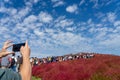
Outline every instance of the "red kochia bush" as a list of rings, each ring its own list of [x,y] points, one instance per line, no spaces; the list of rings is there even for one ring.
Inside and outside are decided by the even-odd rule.
[[[94,80],[94,75],[101,74],[105,77],[108,77],[103,79],[105,80],[105,79],[107,80],[109,76],[110,78],[108,79],[115,80],[120,80],[120,58],[119,56],[107,55],[100,54],[96,54],[94,58],[84,59],[72,60],[61,62],[52,63],[39,65],[40,66],[34,66],[32,70],[33,77],[34,76],[42,78],[42,80]]]

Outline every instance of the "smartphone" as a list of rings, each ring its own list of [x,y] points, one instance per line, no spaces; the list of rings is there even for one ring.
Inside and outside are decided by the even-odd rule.
[[[17,52],[19,52],[21,47],[21,46],[25,46],[25,43],[21,43],[17,44],[13,44],[13,46],[12,51]]]

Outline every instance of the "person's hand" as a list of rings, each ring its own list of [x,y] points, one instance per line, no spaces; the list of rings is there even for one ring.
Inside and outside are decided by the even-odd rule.
[[[1,52],[0,56],[1,54],[1,57],[6,56],[10,54],[13,54],[15,52],[11,52],[7,51],[8,48],[12,46],[13,46],[12,41],[8,40],[4,43],[4,44],[2,48]]]
[[[31,70],[30,57],[30,49],[28,45],[28,44],[27,40],[24,47],[23,45],[20,49],[20,50],[22,57],[23,61],[21,65],[20,66],[20,72],[22,80],[31,80]]]
[[[4,44],[2,48],[2,50],[5,50],[10,47],[13,46],[12,41],[8,40],[5,42],[4,43]]]
[[[30,56],[30,49],[28,45],[28,44],[27,40],[24,47],[23,45],[20,49],[21,55],[22,53],[23,58],[29,58]]]

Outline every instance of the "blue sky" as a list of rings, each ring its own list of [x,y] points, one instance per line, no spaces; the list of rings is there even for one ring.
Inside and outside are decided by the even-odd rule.
[[[43,57],[50,56],[64,55],[65,54],[81,52],[94,52],[99,53],[120,55],[120,1],[118,0],[0,0],[0,43],[1,41],[0,47],[2,47],[2,43],[7,40],[13,40],[14,43],[18,43],[23,42],[28,39],[31,49],[31,56]]]

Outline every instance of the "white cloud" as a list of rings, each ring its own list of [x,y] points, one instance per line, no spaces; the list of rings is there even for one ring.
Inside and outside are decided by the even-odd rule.
[[[55,21],[55,25],[56,27],[60,27],[64,28],[70,26],[72,26],[74,23],[74,21],[69,19],[67,19],[63,16],[58,17]]]
[[[108,21],[113,22],[115,21],[116,17],[115,13],[109,12],[111,13],[107,13]]]
[[[112,3],[118,0],[107,0],[105,5],[107,6]]]
[[[114,26],[120,26],[120,21],[115,21],[114,24]]]
[[[30,16],[24,19],[24,23],[28,23],[27,24],[36,22],[37,21],[37,17],[34,15],[30,15]]]
[[[54,26],[59,27],[65,28],[65,27],[73,25],[73,21],[71,20],[65,19],[61,19],[63,20],[59,20],[56,24],[56,25]]]
[[[56,2],[60,0],[51,0],[52,2]]]
[[[106,31],[101,32],[103,31],[101,31],[96,37],[96,39],[101,40],[103,40],[105,37],[107,33]]]
[[[99,4],[98,6],[98,0],[90,0],[90,2],[94,3],[93,8],[98,8]]]
[[[26,16],[30,11],[31,10],[30,7],[26,7],[22,9],[18,12],[18,17],[21,18]]]
[[[100,45],[104,45],[105,46],[108,48],[110,48],[115,49],[116,47],[116,49],[120,47],[120,43],[119,45],[120,41],[120,35],[118,34],[112,34],[108,36],[110,37],[109,38],[105,40],[100,42]]]
[[[69,27],[65,29],[68,31],[74,31],[74,28],[73,27]]]
[[[27,7],[23,9],[18,10],[14,8],[9,8],[2,7],[0,8],[0,12],[1,12],[5,14],[7,14],[9,15],[5,17],[0,20],[1,21],[1,25],[9,25],[12,23],[16,24],[17,23],[20,21],[22,21],[29,12],[30,10],[31,9]],[[6,24],[6,23],[7,23],[8,24]]]
[[[9,23],[9,18],[7,17],[8,18],[4,18],[0,19],[1,26],[2,25],[7,24],[8,21]]]
[[[81,35],[76,35],[72,33],[68,32],[59,32],[59,34],[56,34],[52,36],[53,40],[59,41],[58,42],[58,43],[66,46],[75,45],[79,43],[81,41],[85,41],[85,37],[84,39]]]
[[[39,29],[35,29],[34,31],[35,35],[39,36],[40,37],[44,36],[44,33],[43,32],[38,30]]]
[[[9,31],[9,29],[5,27],[2,27],[1,25],[0,30],[0,34],[4,33]]]
[[[103,18],[105,15],[104,13],[100,12],[96,13],[95,16],[99,19]]]
[[[24,0],[24,1],[27,6],[31,6],[36,3],[40,1],[41,0]]]
[[[79,4],[80,6],[85,3],[85,0],[81,0]]]
[[[39,16],[39,20],[42,22],[46,23],[50,23],[53,19],[53,17],[49,14],[45,12],[40,12]]]
[[[63,1],[58,1],[60,2],[57,2],[52,6],[55,7],[61,6],[65,4]]]
[[[94,33],[103,32],[106,31],[104,32],[108,31],[108,28],[104,27],[103,28],[99,28],[91,27],[89,30],[89,32]]]
[[[90,24],[92,24],[92,19],[90,19],[92,18],[88,19],[87,23]]]
[[[12,15],[12,16],[16,14],[17,12],[18,11],[14,8],[7,8],[3,6],[1,7],[0,8],[0,12],[3,13],[7,13],[8,15]]]
[[[104,23],[105,22],[115,23],[114,22],[116,19],[116,15],[117,17],[116,12],[110,12],[106,13],[105,14],[103,13],[96,13],[98,14],[94,15]]]
[[[34,3],[36,3],[40,0],[34,0]]]
[[[68,6],[66,9],[67,12],[73,13],[77,13],[78,11],[78,7],[75,3],[74,5]]]
[[[9,2],[11,0],[4,0],[5,2]]]
[[[62,0],[51,0],[52,4],[53,2],[53,7],[56,7],[64,5],[66,3]]]
[[[46,27],[45,32],[50,33],[54,33],[55,30],[51,29],[47,29]]]

